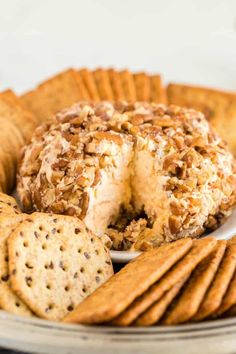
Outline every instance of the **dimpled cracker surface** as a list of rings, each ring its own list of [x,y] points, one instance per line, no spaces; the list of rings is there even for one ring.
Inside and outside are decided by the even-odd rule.
[[[131,324],[139,316],[163,296],[165,292],[169,290],[178,282],[188,274],[193,271],[198,264],[210,253],[216,244],[216,240],[212,237],[208,237],[200,240],[196,240],[193,242],[193,246],[185,257],[178,262],[173,268],[162,277],[162,279],[147,290],[143,295],[138,298],[119,316],[113,321],[114,325],[126,326]]]
[[[20,298],[15,294],[11,288],[9,272],[8,261],[8,253],[7,240],[9,236],[17,226],[28,215],[24,214],[19,215],[5,216],[0,215],[0,308],[14,314],[25,316],[32,316],[32,312],[30,310]]]
[[[103,245],[99,239],[86,229],[85,225],[77,219],[69,216],[52,215],[40,213],[34,213],[29,218],[19,225],[10,237],[8,242],[9,256],[9,266],[11,277],[12,288],[18,295],[39,317],[51,320],[58,320],[64,317],[68,312],[73,310],[79,303],[113,274],[113,270],[108,250]]]
[[[183,239],[173,243],[164,245],[150,251],[143,253],[133,261],[129,263],[111,278],[84,301],[71,313],[62,320],[68,323],[85,323],[89,324],[107,322],[117,316],[139,296],[144,292],[166,272],[172,266],[187,253],[192,244],[192,239]]]
[[[192,318],[196,313],[211,283],[218,268],[225,251],[226,245],[226,241],[222,241],[224,240],[218,242],[215,248],[211,254],[201,262],[192,274],[183,291],[179,298],[173,304],[170,310],[165,317],[163,321],[164,324],[169,325],[181,323],[186,322]]]

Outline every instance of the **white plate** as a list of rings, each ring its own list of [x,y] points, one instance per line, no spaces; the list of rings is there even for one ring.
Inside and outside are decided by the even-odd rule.
[[[55,354],[129,354],[197,354],[201,353],[206,354],[230,354],[235,353],[236,343],[236,318],[218,320],[188,325],[170,326],[136,327],[121,328],[105,326],[93,326],[71,325],[56,323],[38,319],[19,317],[0,310],[0,345],[10,349],[20,350],[26,353]]]
[[[236,209],[235,209],[232,214],[224,224],[219,228],[213,232],[208,234],[207,236],[213,236],[217,239],[220,240],[224,239],[228,239],[235,235],[236,235]],[[117,251],[111,250],[111,256],[113,263],[127,263],[138,256],[141,252],[120,251]]]

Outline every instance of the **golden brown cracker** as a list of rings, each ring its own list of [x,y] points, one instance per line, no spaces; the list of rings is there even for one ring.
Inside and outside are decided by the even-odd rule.
[[[110,82],[108,71],[104,69],[99,68],[94,71],[93,74],[96,84],[100,99],[103,100],[113,101],[114,97],[113,96],[112,88]]]
[[[232,243],[228,243],[224,256],[220,264],[217,272],[214,278],[212,283],[207,292],[196,314],[192,319],[194,321],[199,321],[204,319],[212,315],[217,311],[221,304],[223,298],[226,293],[229,284],[232,278],[236,268],[236,244]]]
[[[136,93],[136,99],[139,101],[149,101],[150,97],[150,83],[149,78],[147,74],[143,72],[139,72],[141,73],[135,73],[133,76],[135,85]]]
[[[79,70],[79,74],[81,75],[82,79],[87,90],[88,91],[90,100],[96,102],[100,101],[100,99],[97,88],[92,72],[86,68],[84,68]]]
[[[150,101],[153,102],[158,103],[162,103],[166,104],[167,101],[166,96],[166,91],[160,75],[152,75],[149,77],[150,83]]]
[[[156,249],[143,253],[133,261],[129,263],[111,278],[81,304],[62,321],[72,323],[97,323],[108,322],[117,316],[123,311],[139,296],[144,292],[166,272],[172,266],[187,253],[192,244],[192,239],[182,239],[170,244],[166,244]]]
[[[0,257],[0,308],[11,313],[24,316],[32,316],[32,313],[22,300],[15,294],[11,288],[9,271],[8,266],[8,253],[7,240],[10,235],[14,230],[19,223],[28,215],[22,214],[20,215],[11,215],[0,216],[0,250],[1,248]],[[3,196],[4,200],[6,198]]]
[[[168,103],[196,109],[203,112],[212,125],[229,145],[232,152],[236,155],[236,93],[229,92],[199,87],[177,84],[169,84],[167,88]]]
[[[30,309],[40,317],[52,320],[59,320],[76,307],[80,302],[113,274],[113,270],[110,258],[109,252],[100,240],[100,239],[91,233],[80,220],[73,217],[40,213],[34,213],[27,217],[15,230],[8,239],[9,267],[12,288],[15,292],[25,303]]]
[[[224,254],[226,246],[226,241],[218,241],[217,245],[210,255],[202,261],[194,271],[186,285],[183,290],[180,296],[168,312],[164,319],[162,323],[166,325],[171,325],[186,322],[190,320],[197,312],[200,305],[218,269],[220,263]]]
[[[117,71],[113,69],[109,69],[108,72],[112,89],[113,93],[113,99],[116,101],[121,101],[125,100],[125,96],[122,85],[121,78],[118,71]]]
[[[139,317],[137,319],[133,324],[133,325],[140,326],[149,326],[157,323],[162,317],[170,304],[177,295],[183,286],[189,276],[188,274],[184,279],[178,282],[169,290],[164,294],[160,300],[155,303],[148,309]]]
[[[215,245],[217,241],[213,238],[209,237],[200,240],[196,240],[193,242],[193,246],[185,257],[178,262],[171,270],[164,275],[162,279],[151,287],[131,304],[125,311],[112,322],[115,325],[125,326],[129,325],[134,321],[145,311],[152,305],[162,297],[166,291],[170,290],[174,285],[182,279],[189,273],[211,252]]]
[[[72,105],[77,102],[83,100],[87,100],[78,82],[78,73],[73,69],[69,69],[65,71],[56,75],[48,80],[45,81],[41,84],[34,90],[26,93],[22,96],[21,95],[21,100],[24,105],[38,117],[38,123],[44,122],[46,120],[50,119],[54,114],[63,109]]]
[[[119,75],[120,75],[122,86],[125,98],[126,101],[131,102],[135,102],[137,98],[136,97],[136,91],[133,76],[131,72],[127,70],[122,70],[124,71],[120,71]]]

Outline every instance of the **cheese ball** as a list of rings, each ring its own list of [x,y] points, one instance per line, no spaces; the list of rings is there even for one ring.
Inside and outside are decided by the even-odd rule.
[[[124,102],[114,103],[105,102],[94,104],[83,102],[57,114],[53,121],[38,128],[30,144],[25,149],[19,170],[17,188],[18,194],[25,211],[39,211],[70,215],[80,218],[98,236],[109,235],[115,249],[127,249],[144,250],[184,237],[200,237],[206,230],[216,228],[231,214],[236,198],[235,194],[236,178],[234,158],[223,141],[212,129],[202,113],[191,109],[156,104],[140,103],[129,104]]]

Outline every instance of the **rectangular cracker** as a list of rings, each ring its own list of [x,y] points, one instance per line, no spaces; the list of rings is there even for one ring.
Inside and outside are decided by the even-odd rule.
[[[226,141],[227,141],[232,152],[236,155],[236,93],[217,90],[201,87],[176,84],[169,84],[167,88],[168,104],[176,104],[178,105],[196,109],[203,112],[209,121],[222,137]]]
[[[79,76],[77,71],[73,69],[70,69],[58,74],[39,85],[35,90],[28,92],[21,96],[21,101],[38,119],[39,124],[51,118],[54,114],[63,109],[70,106],[79,101],[87,100],[88,96],[86,95],[82,80]]]
[[[135,85],[136,93],[136,97],[138,101],[149,101],[150,97],[150,92],[151,94],[150,87],[150,83],[149,78],[147,74],[143,72],[141,72],[133,75]]]
[[[113,69],[109,69],[108,71],[110,82],[112,88],[113,94],[113,99],[116,101],[121,101],[125,100],[125,96],[122,85],[121,79],[118,71],[117,71]]]
[[[185,283],[189,276],[189,274],[182,280],[181,280],[175,284],[172,288],[165,293],[160,300],[156,302],[146,311],[139,317],[137,319],[133,324],[135,326],[150,326],[157,323],[162,317],[170,304],[177,295]]]
[[[113,101],[114,98],[110,81],[108,71],[104,69],[98,68],[93,73],[93,74],[97,88],[99,95],[100,99],[103,100]]]
[[[166,291],[170,290],[174,285],[182,279],[189,273],[194,270],[197,265],[210,253],[216,244],[216,239],[209,237],[203,239],[194,241],[193,246],[185,257],[181,260],[166,274],[155,284],[138,298],[119,316],[112,322],[112,324],[122,326],[128,326],[134,321],[145,311],[152,305],[162,297]]]
[[[210,255],[201,262],[195,270],[177,300],[173,305],[166,315],[162,323],[166,325],[172,325],[187,322],[196,314],[201,303],[218,269],[220,263],[224,254],[226,246],[226,241],[218,241],[217,245]]]
[[[133,261],[129,263],[117,273],[108,281],[77,307],[77,309],[68,315],[63,321],[69,323],[85,323],[89,324],[107,322],[118,316],[123,311],[139,296],[142,294],[166,272],[172,266],[187,253],[192,244],[192,239],[182,239],[170,244],[166,244],[156,249],[143,253]]]
[[[8,255],[7,240],[10,235],[16,227],[28,215],[22,214],[21,215],[11,216],[10,215],[4,216],[0,216],[0,269],[0,308],[11,313],[24,316],[32,316],[32,313],[25,303],[14,293],[11,287],[10,280],[8,265]]]
[[[136,95],[136,91],[133,77],[132,73],[128,70],[124,70],[119,73],[125,98],[125,100],[128,102],[135,102],[137,99]]]
[[[220,306],[223,298],[226,293],[229,284],[232,278],[236,268],[236,243],[228,243],[226,250],[217,272],[210,287],[207,292],[195,316],[193,316],[192,321],[199,321],[204,319],[210,316],[214,315]]]
[[[86,68],[84,68],[79,70],[79,74],[81,75],[82,79],[87,90],[88,91],[90,100],[91,100],[95,102],[99,102],[100,100],[100,99],[97,88],[92,72]]]
[[[5,95],[0,95],[0,118],[7,120],[14,124],[16,127],[20,132],[23,137],[25,142],[27,142],[30,140],[35,129],[37,124],[36,123],[35,117],[29,112],[20,104],[16,104],[14,100],[12,98],[4,96]]]
[[[166,96],[166,91],[160,75],[151,75],[150,77],[149,75],[150,85],[150,99],[148,99],[152,102],[158,103],[162,103],[166,104],[167,101]]]
[[[94,235],[87,229],[82,221],[73,217],[58,215],[39,213],[34,213],[27,217],[15,230],[8,239],[9,267],[12,289],[28,306],[39,317],[51,320],[59,320],[71,311],[87,296],[105,281],[113,274],[113,270],[109,252],[98,237]]]

